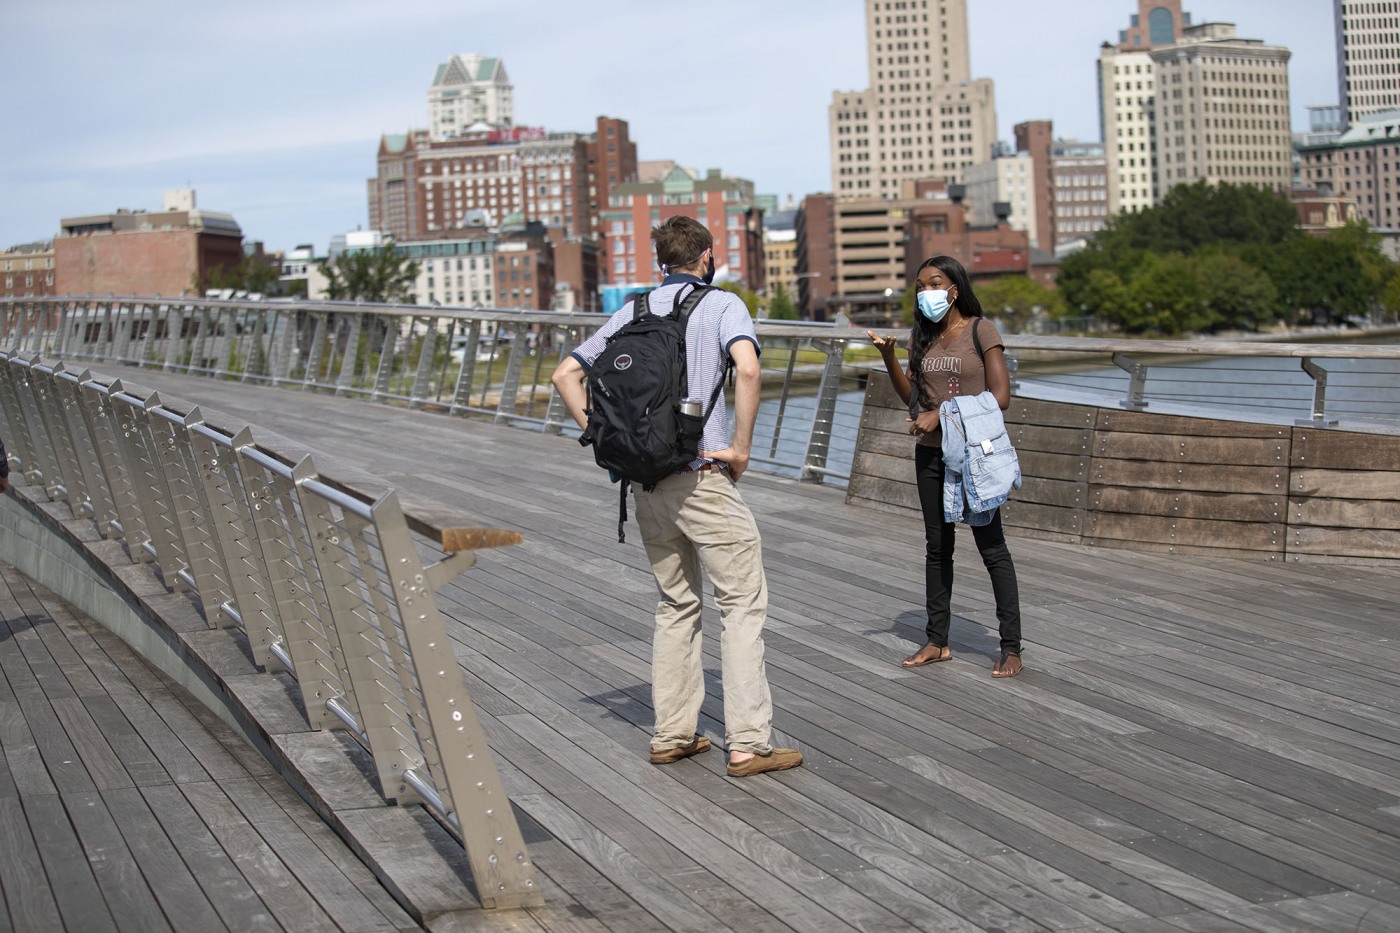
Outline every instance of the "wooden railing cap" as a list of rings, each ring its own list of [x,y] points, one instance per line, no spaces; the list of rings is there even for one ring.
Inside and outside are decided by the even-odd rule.
[[[444,550],[450,553],[461,551],[516,545],[523,541],[523,536],[520,532],[491,528],[443,528],[441,532],[441,543]]]

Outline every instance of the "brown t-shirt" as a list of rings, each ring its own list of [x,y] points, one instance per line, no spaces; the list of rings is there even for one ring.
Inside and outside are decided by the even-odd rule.
[[[972,338],[972,328],[976,326],[984,353],[994,347],[1004,347],[1003,339],[993,324],[978,317],[971,317],[949,340],[946,348],[941,340],[936,340],[928,347],[922,360],[920,373],[909,372],[911,383],[921,378],[935,408],[954,396],[965,395],[975,396],[986,390],[985,369]],[[941,429],[931,434],[920,435],[918,444],[933,445],[941,444]]]

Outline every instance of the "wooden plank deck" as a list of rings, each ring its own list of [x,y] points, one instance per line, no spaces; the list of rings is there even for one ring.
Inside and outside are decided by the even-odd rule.
[[[150,667],[116,636],[8,566],[0,565],[0,889],[0,929],[23,931],[182,930],[404,930],[418,927],[368,870],[256,752],[187,692]]]
[[[762,528],[771,595],[767,648],[780,739],[807,753],[804,769],[739,781],[725,777],[719,752],[660,768],[649,765],[649,639],[655,592],[634,524],[624,546],[615,541],[616,492],[572,440],[355,401],[133,370],[123,381],[202,405],[207,420],[230,428],[248,422],[314,449],[322,472],[400,488],[407,506],[525,532],[523,546],[487,552],[439,598],[544,885],[547,907],[516,916],[520,929],[657,930],[1395,930],[1400,921],[1400,574],[1374,567],[1148,554],[1012,537],[1025,615],[1026,674],[1008,682],[989,677],[997,646],[991,593],[969,534],[960,534],[950,663],[907,672],[896,663],[922,636],[922,530],[917,520],[845,504],[842,491],[749,474],[743,488]],[[91,769],[44,768],[51,755],[7,742],[0,805],[6,878],[41,879],[63,842],[16,839],[23,821],[14,792],[103,798],[116,828],[143,817],[98,782],[156,764],[131,750],[99,751],[114,715],[96,704],[91,727],[65,706],[39,729],[99,752]],[[223,793],[219,805],[186,790],[187,810],[147,804],[160,820],[210,821],[243,809],[265,781],[204,782],[198,788]],[[723,735],[714,616],[707,616],[707,696],[701,729],[718,743]],[[32,667],[30,694],[61,676],[67,657]],[[30,898],[10,907],[16,930],[54,906]],[[223,912],[264,892],[252,879],[210,910]],[[195,879],[216,861],[209,850],[182,858]],[[0,717],[7,738],[18,722],[13,700]],[[86,882],[90,900],[110,883],[96,872]]]

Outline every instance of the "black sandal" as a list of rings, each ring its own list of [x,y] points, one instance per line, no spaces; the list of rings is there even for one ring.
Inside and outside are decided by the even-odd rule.
[[[1023,668],[1019,652],[1014,652],[1007,650],[1003,650],[993,670],[993,676],[999,678],[1006,678],[1018,676],[1022,672]],[[1010,658],[1015,658],[1014,670],[1007,670]]]
[[[902,660],[901,665],[906,668],[912,668],[919,667],[934,663],[945,662],[951,660],[951,652],[948,646],[936,646],[931,643],[927,643],[914,654]],[[918,661],[919,654],[930,648],[937,648],[937,652],[931,656]]]

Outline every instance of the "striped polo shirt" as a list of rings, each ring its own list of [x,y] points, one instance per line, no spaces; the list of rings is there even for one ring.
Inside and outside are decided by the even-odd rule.
[[[706,294],[692,312],[687,329],[687,377],[690,397],[702,399],[706,405],[724,370],[724,360],[735,341],[748,339],[759,349],[753,322],[743,301],[731,292],[716,288]],[[576,348],[571,355],[587,370],[605,347],[609,337],[633,318],[633,302],[628,302],[595,333]],[[665,317],[672,313],[678,291],[703,282],[693,275],[675,273],[666,277],[661,285],[650,293],[649,306],[652,313]],[[702,433],[700,450],[718,450],[730,445],[725,390],[721,387],[720,395]]]

